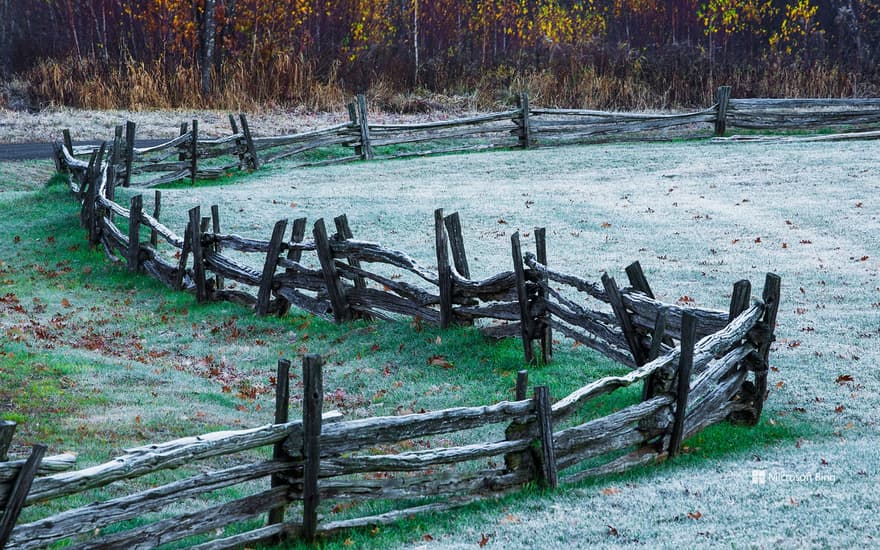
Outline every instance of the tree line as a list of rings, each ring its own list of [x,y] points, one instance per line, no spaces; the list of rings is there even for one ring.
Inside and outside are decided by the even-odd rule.
[[[255,72],[283,56],[309,66],[315,79],[333,75],[348,90],[364,89],[381,80],[400,90],[423,89],[447,92],[471,88],[488,74],[499,81],[546,70],[574,80],[623,71],[649,82],[662,82],[670,74],[697,66],[700,71],[724,75],[772,71],[774,67],[833,68],[839,78],[874,83],[880,58],[880,0],[588,0],[578,1],[556,0],[0,0],[0,69],[5,75],[25,73],[45,59],[95,60],[108,67],[147,65],[171,72],[182,66],[196,70],[200,92],[207,97],[229,85],[228,64],[232,61]]]

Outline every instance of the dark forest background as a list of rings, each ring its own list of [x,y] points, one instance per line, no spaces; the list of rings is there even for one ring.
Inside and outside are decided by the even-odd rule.
[[[418,110],[462,100],[470,107],[483,108],[509,102],[516,91],[529,90],[535,104],[595,108],[665,108],[709,105],[718,84],[732,85],[735,97],[821,97],[878,95],[880,84],[880,0],[679,0],[664,2],[649,0],[372,0],[0,0],[0,68],[5,84],[1,101],[23,100],[33,108],[53,104],[98,108],[303,106],[309,109],[339,109],[350,92],[366,91],[383,107],[395,110]]]

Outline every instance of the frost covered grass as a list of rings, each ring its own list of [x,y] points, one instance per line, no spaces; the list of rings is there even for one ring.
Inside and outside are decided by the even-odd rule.
[[[484,539],[496,547],[677,546],[815,547],[876,544],[880,457],[877,436],[880,340],[880,205],[877,201],[880,145],[874,142],[827,144],[718,144],[689,142],[657,145],[629,144],[480,154],[290,170],[279,164],[228,185],[163,190],[163,221],[179,232],[191,206],[220,204],[223,230],[266,239],[276,219],[307,216],[310,221],[346,213],[356,237],[406,251],[428,266],[433,263],[433,210],[460,211],[472,271],[478,278],[510,268],[509,234],[547,226],[550,265],[597,281],[604,270],[624,282],[623,266],[639,259],[658,298],[671,303],[686,296],[700,306],[725,309],[735,280],[750,278],[758,295],[765,271],[782,275],[783,291],[770,372],[771,392],[761,425],[753,429],[720,425],[685,443],[689,451],[674,462],[545,492],[536,489],[441,516],[416,518],[398,526],[354,532],[328,541],[328,547],[472,547]],[[277,353],[329,352],[327,391],[342,390],[335,404],[353,416],[503,399],[522,360],[518,342],[489,345],[466,330],[443,332],[402,323],[337,327],[306,316],[261,320],[227,303],[196,306],[190,296],[168,292],[142,277],[134,279],[85,248],[75,209],[62,192],[28,188],[19,193],[10,177],[0,198],[4,219],[0,232],[4,274],[33,318],[47,320],[54,314],[72,315],[83,301],[100,309],[77,313],[110,319],[96,331],[111,338],[114,330],[137,334],[145,352],[168,353],[155,358],[68,346],[88,336],[71,329],[56,349],[95,359],[91,375],[107,377],[103,402],[83,401],[79,418],[101,418],[101,411],[119,411],[112,420],[127,440],[154,440],[168,435],[159,419],[192,393],[174,430],[193,432],[207,426],[264,423],[270,418],[271,392],[266,389]],[[533,383],[550,382],[557,397],[609,368],[589,354],[562,341],[554,365],[533,370]],[[36,240],[54,236],[58,258],[57,275],[32,275],[28,270],[41,258]],[[159,398],[131,389],[110,390],[134,376]],[[229,383],[211,375],[213,363],[243,374]],[[426,357],[443,354],[456,368],[430,370]],[[56,424],[55,437],[71,442],[73,421]],[[5,310],[4,331],[29,320]],[[31,293],[49,305],[45,313],[35,314]],[[141,305],[139,317],[125,305],[126,299]],[[753,483],[754,471],[764,472],[765,484]],[[136,427],[136,414],[150,429]]]

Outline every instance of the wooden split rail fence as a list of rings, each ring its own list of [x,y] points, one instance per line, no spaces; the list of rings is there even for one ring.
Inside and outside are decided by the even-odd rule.
[[[354,238],[345,215],[334,219],[336,231],[331,237],[322,219],[314,222],[311,238],[306,238],[306,220],[286,221],[277,222],[268,242],[221,233],[218,207],[205,217],[194,207],[182,238],[158,221],[160,201],[155,200],[153,214],[146,214],[142,195],[133,196],[128,209],[112,201],[115,179],[114,149],[100,148],[84,163],[61,145],[59,163],[70,175],[71,189],[82,202],[81,219],[94,246],[103,246],[109,257],[175,288],[193,291],[199,300],[227,299],[250,305],[260,314],[284,312],[292,306],[341,321],[357,318],[388,319],[403,316],[439,324],[474,323],[493,336],[520,336],[528,363],[537,359],[536,345],[545,362],[551,361],[554,330],[632,369],[626,374],[593,381],[555,401],[546,387],[536,387],[528,399],[528,371],[518,373],[515,401],[345,422],[337,412],[324,413],[320,356],[307,356],[303,364],[303,419],[289,422],[288,361],[279,362],[275,423],[254,429],[215,433],[131,449],[111,462],[76,471],[57,473],[74,465],[71,455],[43,458],[45,447],[36,447],[28,461],[0,462],[0,542],[11,548],[34,548],[69,539],[75,548],[150,547],[180,540],[200,548],[226,548],[298,537],[311,540],[322,533],[391,522],[419,513],[449,509],[508,492],[536,480],[551,487],[677,456],[685,439],[724,419],[753,425],[759,419],[767,392],[768,361],[780,296],[780,277],[767,274],[761,299],[752,301],[749,281],[735,283],[728,312],[657,302],[638,262],[625,269],[630,286],[623,289],[607,274],[598,285],[550,267],[544,229],[535,230],[536,251],[523,253],[519,233],[511,236],[512,271],[473,281],[457,214],[435,213],[436,269],[428,268],[405,253]],[[22,508],[173,468],[190,469],[200,461],[207,461],[182,479],[126,494],[115,496],[26,523],[16,522]],[[641,398],[605,417],[589,417],[596,398],[640,382]],[[263,255],[263,271],[246,267],[227,255],[229,250]],[[236,498],[217,504],[224,496],[201,497],[236,486]],[[415,283],[382,273],[382,266],[411,274]],[[231,282],[257,289],[255,294],[225,287]],[[180,258],[160,253],[159,242],[177,252]],[[201,508],[187,503],[195,497],[213,504]],[[217,469],[210,459],[234,454]],[[271,447],[271,459],[259,458],[260,447]],[[364,516],[364,501],[377,501]],[[0,444],[8,438],[0,425]]]
[[[411,124],[377,124],[370,122],[365,96],[360,95],[348,107],[350,122],[312,131],[280,136],[253,136],[246,115],[229,116],[231,135],[210,138],[200,135],[197,120],[181,124],[178,135],[166,143],[144,148],[135,148],[136,125],[131,122],[117,128],[112,143],[114,173],[122,186],[152,187],[184,179],[215,178],[236,170],[254,170],[267,163],[289,158],[296,159],[299,166],[501,148],[529,148],[630,139],[651,140],[712,135],[723,136],[729,128],[757,130],[809,130],[832,127],[845,127],[849,130],[871,128],[875,131],[860,133],[867,138],[879,138],[876,126],[880,121],[880,99],[732,99],[730,87],[721,86],[716,93],[716,102],[706,109],[687,113],[636,113],[531,107],[528,94],[520,94],[517,109],[457,119]],[[92,155],[98,148],[93,146],[74,146],[69,131],[64,131],[63,145],[72,156]],[[848,139],[861,134],[847,134]]]
[[[635,366],[628,374],[595,380],[554,402],[546,386],[534,387],[532,398],[527,398],[528,371],[518,373],[515,401],[393,416],[344,421],[337,412],[322,412],[324,397],[320,356],[306,356],[303,361],[303,418],[289,423],[289,361],[278,361],[275,423],[253,429],[213,433],[135,448],[107,463],[72,472],[53,473],[72,465],[68,456],[42,459],[42,446],[26,461],[0,463],[0,509],[5,509],[0,536],[9,549],[37,548],[67,540],[75,548],[150,548],[178,540],[202,549],[221,549],[298,538],[308,540],[340,530],[391,523],[416,514],[454,509],[480,499],[493,498],[535,481],[550,487],[676,457],[683,441],[708,426],[726,419],[756,421],[766,390],[766,364],[779,295],[779,278],[768,274],[762,300],[751,302],[748,281],[736,283],[729,313],[686,308],[654,308],[645,290],[624,309],[632,327],[653,327],[649,333],[633,328]],[[20,508],[135,479],[169,468],[197,468],[176,481],[139,490],[116,488],[121,494],[15,526]],[[604,417],[589,418],[590,405],[600,396],[642,382],[642,399]],[[545,282],[566,278],[529,258]],[[574,338],[603,338],[589,328],[566,329]],[[234,499],[219,503],[215,491],[237,487]],[[621,295],[611,278],[604,282],[614,304]],[[254,449],[272,446],[271,459],[254,457]],[[597,287],[570,280],[592,294],[602,295]],[[574,304],[557,303],[553,308],[573,312]],[[210,459],[223,456],[225,467],[217,468]],[[202,498],[203,507],[185,504],[192,498]],[[571,318],[568,326],[579,325],[582,320]],[[550,288],[539,284],[538,295]]]

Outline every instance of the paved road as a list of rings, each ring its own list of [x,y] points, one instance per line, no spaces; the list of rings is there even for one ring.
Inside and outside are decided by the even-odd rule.
[[[27,143],[25,144],[0,144],[0,161],[42,159],[51,159],[53,152],[52,143]],[[147,147],[163,143],[168,140],[140,140],[136,142],[136,147]],[[101,142],[93,141],[87,141],[83,142],[77,141],[74,145],[100,145]]]

